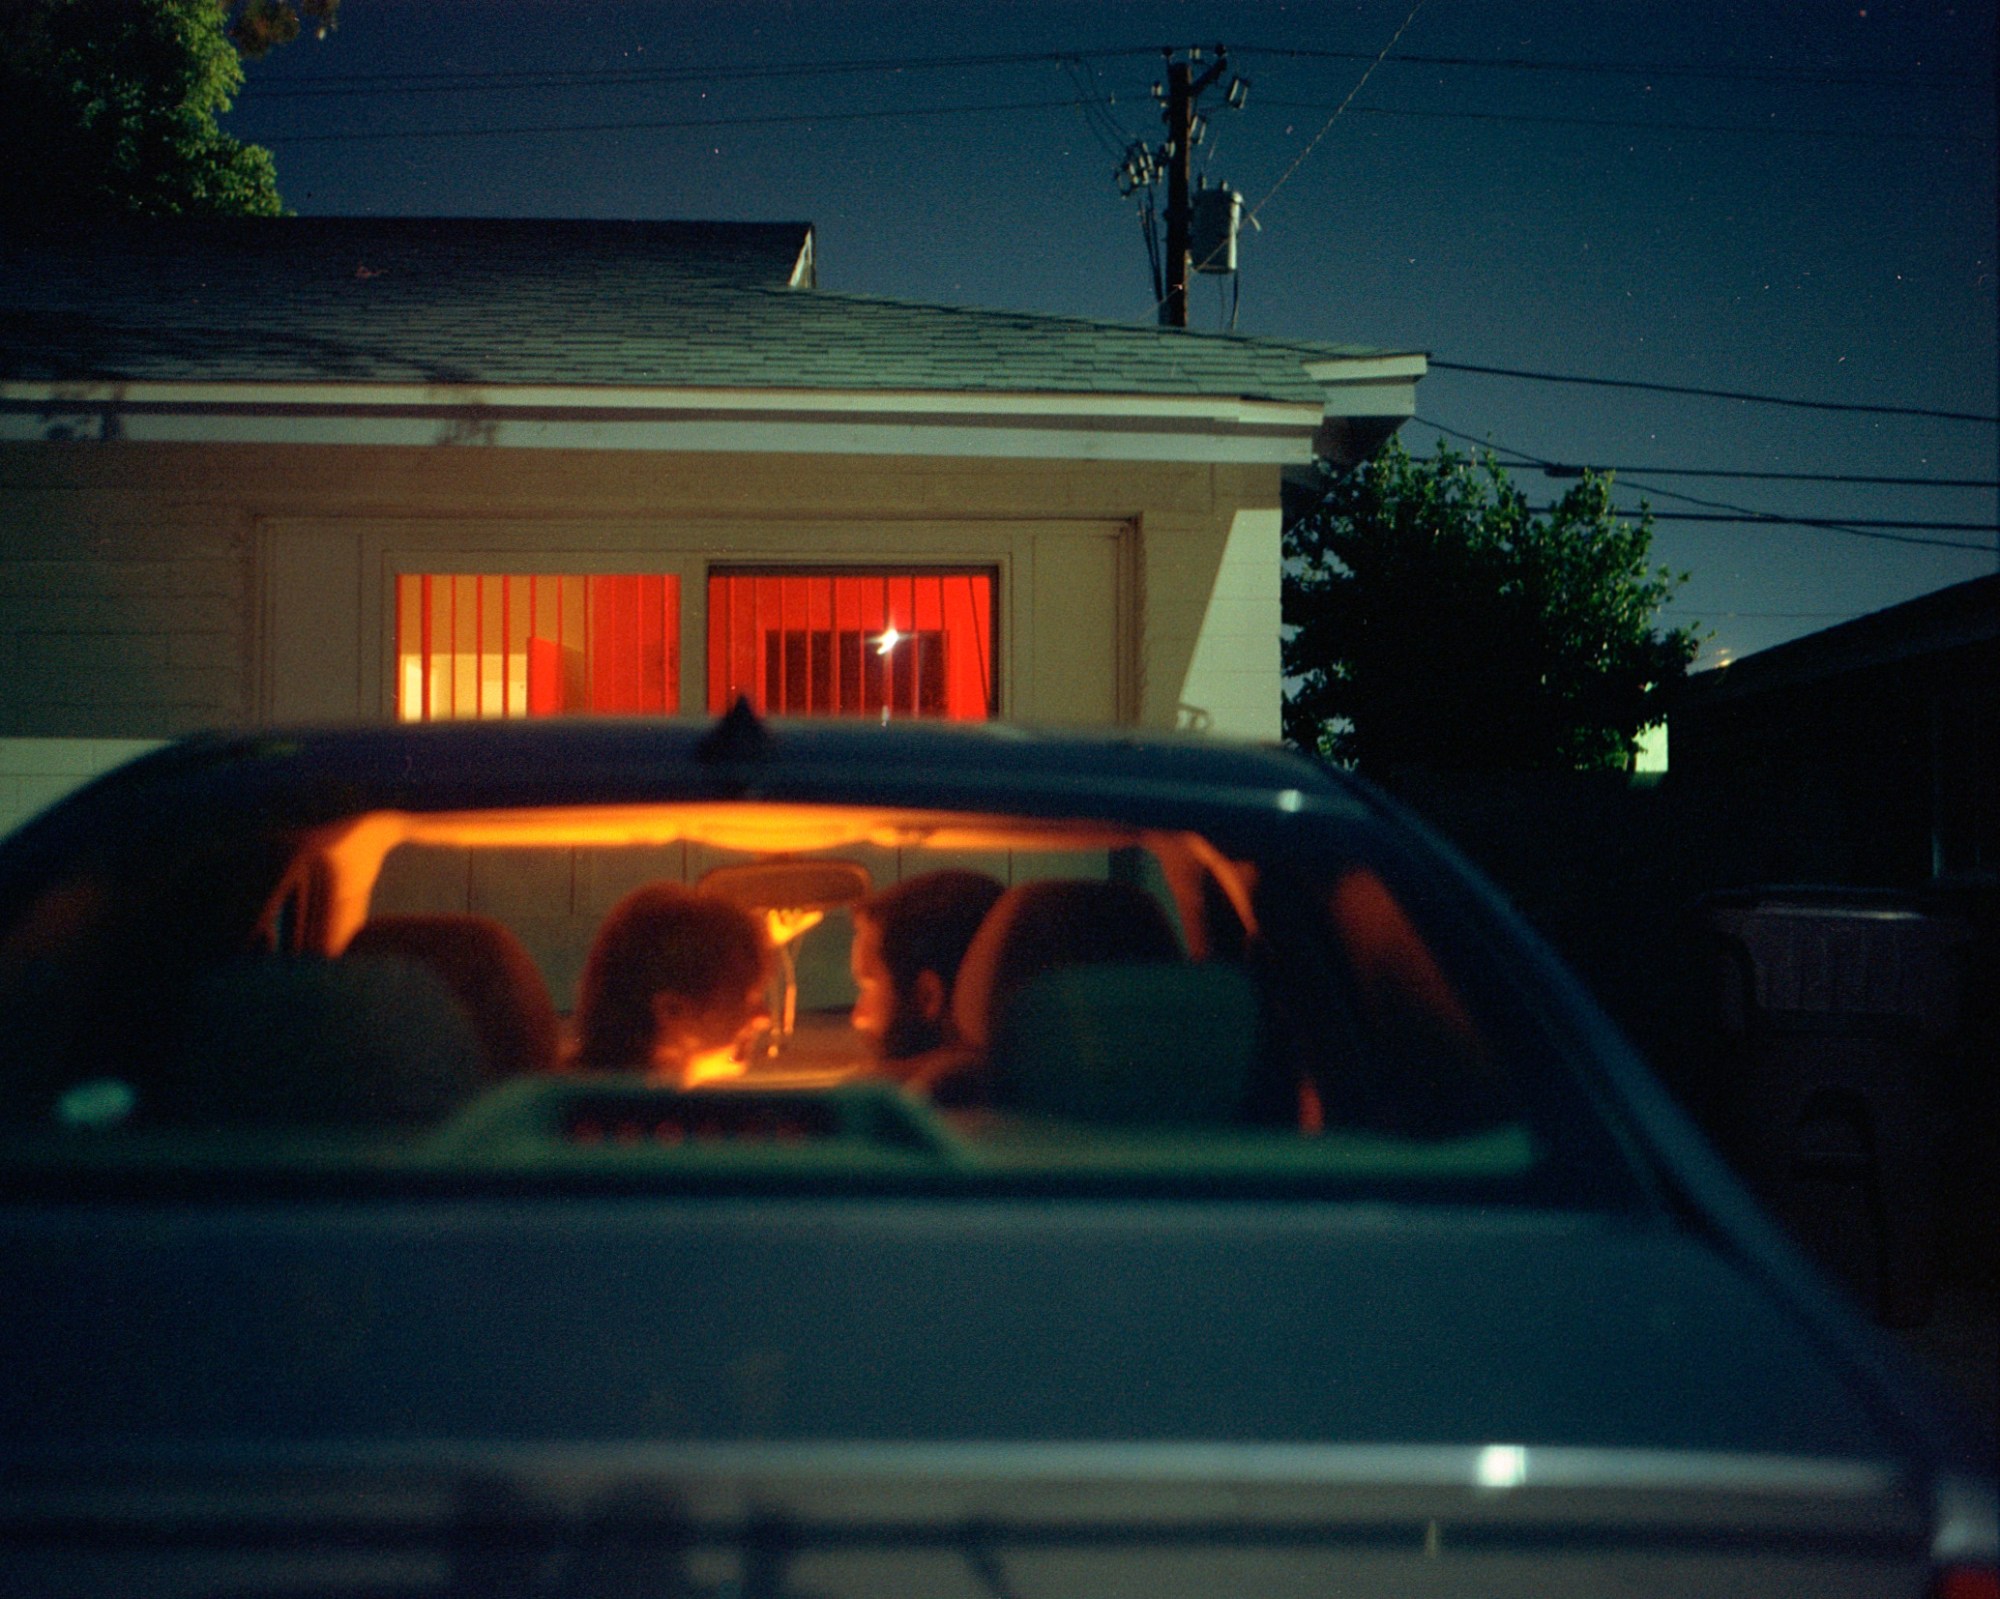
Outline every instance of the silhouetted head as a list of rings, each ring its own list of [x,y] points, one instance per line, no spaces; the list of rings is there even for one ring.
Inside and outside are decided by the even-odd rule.
[[[730,1046],[765,1016],[765,991],[772,957],[764,930],[751,914],[728,902],[662,882],[637,889],[618,902],[602,924],[585,965],[577,1005],[578,1065],[588,1069],[684,1069],[695,1056]]]
[[[956,1040],[950,1000],[964,955],[985,916],[1002,894],[1002,884],[985,874],[963,870],[940,870],[911,878],[854,906],[855,933],[850,964],[859,991],[852,1015],[855,1028],[874,1037],[885,1061],[905,1060]]]

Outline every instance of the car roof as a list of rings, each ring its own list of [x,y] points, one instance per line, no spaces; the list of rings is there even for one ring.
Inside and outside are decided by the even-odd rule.
[[[117,770],[24,832],[99,825],[131,807],[147,814],[254,811],[268,823],[310,825],[373,810],[425,811],[675,800],[753,799],[863,803],[1036,816],[1090,817],[1137,826],[1270,826],[1305,814],[1357,821],[1378,809],[1364,786],[1280,748],[1136,731],[1031,730],[1008,724],[877,723],[852,720],[761,720],[742,706],[721,719],[558,719],[304,728],[196,735]]]

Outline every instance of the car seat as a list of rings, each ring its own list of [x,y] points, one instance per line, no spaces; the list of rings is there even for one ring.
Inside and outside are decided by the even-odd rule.
[[[1260,1060],[1259,998],[1252,978],[1239,966],[1152,962],[1078,965],[1047,972],[1019,989],[1000,1018],[989,1052],[994,1081],[1004,1086],[1007,1108],[1019,1114],[1109,1127],[1224,1126],[1244,1122]]]
[[[1007,1075],[1008,1058],[994,1050],[1011,1005],[1038,978],[1072,967],[1111,964],[1126,966],[1182,962],[1181,943],[1158,903],[1140,889],[1126,883],[1085,880],[1045,880],[1015,886],[1001,895],[980,925],[961,964],[953,992],[953,1015],[966,1056],[965,1064],[927,1085],[937,1103],[951,1107],[987,1102],[1010,1108],[1022,1085]]]
[[[559,1051],[559,1023],[546,983],[518,937],[506,925],[487,917],[465,914],[399,914],[370,919],[351,939],[341,959],[348,961],[403,960],[422,966],[439,976],[463,1006],[486,1053],[490,1080],[554,1069]]]
[[[253,956],[218,963],[197,973],[167,1047],[163,1079],[140,1094],[140,1116],[157,1124],[200,1128],[389,1128],[434,1126],[482,1087],[482,1051],[464,1010],[439,977],[413,962]]]

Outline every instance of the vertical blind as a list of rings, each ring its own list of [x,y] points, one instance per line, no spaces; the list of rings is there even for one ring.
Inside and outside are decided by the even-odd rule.
[[[570,713],[673,713],[680,705],[679,580],[670,574],[400,574],[396,587],[397,716],[405,721],[536,716]]]

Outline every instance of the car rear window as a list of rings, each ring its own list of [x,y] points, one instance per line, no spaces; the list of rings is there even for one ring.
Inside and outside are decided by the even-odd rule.
[[[15,1177],[391,1183],[452,1190],[492,1183],[739,1191],[753,1187],[950,1191],[1312,1192],[1601,1205],[1630,1200],[1615,1141],[1596,1118],[1586,1086],[1523,1001],[1521,975],[1444,883],[1359,831],[1313,848],[1258,852],[1255,840],[1092,819],[744,802],[419,813],[369,811],[249,839],[186,840],[52,874],[16,899],[0,938],[0,999],[12,1044],[0,1097],[9,1170]],[[687,1006],[645,991],[632,1059],[606,1053],[600,1041],[620,991],[611,926],[655,901],[670,918],[705,906],[716,928],[753,923],[765,955],[699,1049],[677,1055],[661,1044]],[[898,960],[888,1022],[862,976],[881,972],[885,939]],[[658,943],[727,943],[713,931],[649,935]],[[692,947],[680,964],[718,966],[718,948]]]

